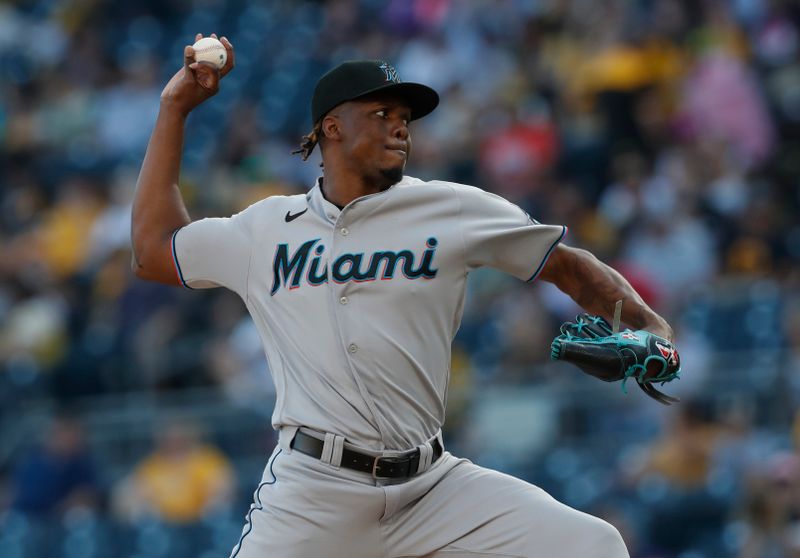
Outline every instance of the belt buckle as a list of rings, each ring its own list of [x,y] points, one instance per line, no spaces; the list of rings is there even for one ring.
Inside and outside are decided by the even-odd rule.
[[[377,470],[379,466],[379,462],[382,461],[386,462],[389,464],[401,464],[405,462],[409,461],[410,457],[403,456],[391,457],[383,457],[379,456],[374,458],[371,475],[374,479],[378,479],[382,478],[385,479],[390,478],[394,478],[389,476],[382,476],[378,474]]]

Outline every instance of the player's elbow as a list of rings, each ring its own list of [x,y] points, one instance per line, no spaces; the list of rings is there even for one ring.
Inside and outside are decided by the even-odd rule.
[[[135,247],[133,247],[131,262],[131,270],[136,277],[140,279],[147,280],[151,279],[148,269],[145,265],[141,260]]]
[[[135,254],[136,253],[132,253],[131,262],[130,264],[132,273],[138,278],[142,278],[140,275],[140,267],[138,263]]]
[[[179,284],[173,265],[171,255],[171,244],[168,240],[156,241],[152,239],[144,239],[133,233],[132,238],[132,250],[131,269],[134,275],[140,279],[174,285]]]
[[[147,280],[151,279],[146,269],[142,263],[138,259],[134,253],[131,260],[131,270],[136,277],[140,279]]]
[[[586,304],[590,304],[595,295],[593,290],[586,287],[596,284],[597,278],[604,274],[605,265],[590,252],[583,249],[560,245],[552,253],[539,278],[555,285],[558,289],[569,296],[578,304],[586,308]]]
[[[175,286],[182,285],[171,267],[163,265],[149,265],[136,260],[134,256],[131,266],[132,271],[137,278],[144,280]]]
[[[597,260],[591,253],[585,250],[564,245],[560,243],[553,251],[549,257],[539,277],[541,279],[554,284],[562,290],[569,287],[573,282],[575,278],[579,273],[581,266],[591,265]]]
[[[145,266],[145,257],[148,252],[146,248],[146,244],[141,234],[134,225],[131,232],[131,270],[139,279],[148,279]]]

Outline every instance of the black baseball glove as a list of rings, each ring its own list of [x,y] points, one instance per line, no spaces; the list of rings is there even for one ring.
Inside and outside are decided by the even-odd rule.
[[[628,379],[634,378],[641,389],[649,396],[666,405],[677,402],[678,398],[669,396],[657,390],[653,384],[663,384],[678,378],[681,368],[678,352],[668,340],[643,330],[633,331],[629,329],[615,333],[610,325],[603,317],[581,314],[572,322],[566,322],[560,327],[561,334],[555,338],[551,346],[551,359],[573,363],[586,373],[608,382],[622,380],[623,392]]]

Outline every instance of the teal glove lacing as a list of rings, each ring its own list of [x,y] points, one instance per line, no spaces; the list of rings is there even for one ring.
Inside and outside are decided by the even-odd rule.
[[[674,372],[666,373],[668,363],[664,357],[656,355],[648,355],[642,364],[635,364],[628,367],[624,374],[624,377],[621,383],[622,391],[627,394],[626,383],[629,378],[634,377],[639,384],[659,383],[662,385],[667,382],[680,378],[680,369]],[[647,377],[647,365],[653,361],[661,363],[661,369],[655,376]],[[617,345],[620,351],[633,351],[629,348],[620,346],[621,345],[617,340]],[[634,351],[634,357],[636,356]]]
[[[674,372],[667,373],[668,362],[664,357],[656,355],[648,355],[642,363],[634,364],[628,367],[621,382],[621,388],[623,393],[627,394],[626,382],[632,377],[640,384],[658,383],[662,385],[673,380],[680,378],[680,369]],[[558,336],[557,340],[585,343],[607,343],[610,338],[614,338],[614,342],[621,353],[629,352],[636,360],[637,354],[624,343],[620,342],[617,334],[611,336],[591,339],[578,336],[562,328],[562,334]],[[652,360],[661,363],[661,369],[656,375],[648,377],[647,367]],[[551,358],[558,361],[560,350],[560,344],[554,343],[551,348]],[[573,332],[582,332],[586,324],[578,320],[573,327]]]

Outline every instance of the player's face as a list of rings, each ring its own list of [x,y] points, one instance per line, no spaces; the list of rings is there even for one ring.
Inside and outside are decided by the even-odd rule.
[[[408,126],[411,115],[411,108],[401,99],[392,95],[378,94],[356,101],[345,103],[338,110],[342,134],[342,146],[348,165],[365,178],[383,188],[388,187],[402,179],[405,166],[411,151],[411,138]]]

